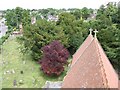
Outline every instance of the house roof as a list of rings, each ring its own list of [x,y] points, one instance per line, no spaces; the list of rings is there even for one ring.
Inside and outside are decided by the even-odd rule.
[[[75,53],[73,56],[72,65],[73,65],[82,54],[84,51],[89,45],[93,39],[93,35],[92,37],[91,32],[88,36],[79,48]]]
[[[69,71],[65,77],[63,81],[62,88],[118,88],[118,77],[116,73],[108,59],[101,46],[99,42],[96,37],[95,37],[86,48],[83,52],[83,53],[77,56],[78,57],[79,57],[75,63],[71,67]],[[81,45],[80,49],[82,47]]]

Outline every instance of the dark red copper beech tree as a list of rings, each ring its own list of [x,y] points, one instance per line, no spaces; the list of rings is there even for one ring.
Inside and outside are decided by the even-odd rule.
[[[60,42],[56,40],[56,41],[51,42],[50,44],[43,47],[42,49],[43,53],[43,57],[39,62],[41,65],[41,70],[46,74],[50,76],[51,75],[60,75],[64,70],[64,65],[67,64],[68,56],[69,58],[69,53],[67,49],[65,48],[64,47]]]

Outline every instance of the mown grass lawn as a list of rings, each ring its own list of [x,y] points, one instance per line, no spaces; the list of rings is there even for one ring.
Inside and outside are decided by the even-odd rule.
[[[49,77],[43,74],[43,72],[39,70],[40,65],[36,63],[38,62],[33,61],[29,53],[27,55],[23,55],[22,52],[21,54],[19,48],[20,44],[16,41],[18,40],[14,37],[11,37],[3,44],[2,49],[2,54],[0,54],[0,58],[2,55],[2,61],[0,62],[5,63],[2,66],[2,88],[14,88],[14,82],[15,80],[17,84],[17,88],[40,88],[44,85],[46,81],[62,81],[66,73],[66,71],[65,71],[58,77]],[[16,72],[14,73],[8,73],[10,72],[12,71],[13,70]],[[18,83],[21,81],[19,80],[22,80],[22,84]],[[21,72],[22,70],[23,74]],[[25,65],[24,63],[25,60]],[[9,72],[7,73],[5,72]]]

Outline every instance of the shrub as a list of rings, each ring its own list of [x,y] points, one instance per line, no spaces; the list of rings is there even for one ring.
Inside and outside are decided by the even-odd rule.
[[[41,70],[46,74],[51,76],[52,75],[60,75],[64,70],[64,65],[67,64],[67,60],[69,56],[69,53],[67,49],[63,47],[63,46],[60,42],[56,40],[56,41],[51,42],[50,44],[43,47],[42,49],[43,53],[43,57],[40,61],[41,66]]]

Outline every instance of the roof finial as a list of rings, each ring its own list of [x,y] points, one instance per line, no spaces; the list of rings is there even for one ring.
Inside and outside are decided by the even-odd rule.
[[[88,30],[90,31],[90,35],[92,35],[92,33],[93,29],[91,28]]]
[[[95,33],[94,37],[96,38],[96,34],[99,32],[95,29],[94,33]]]

